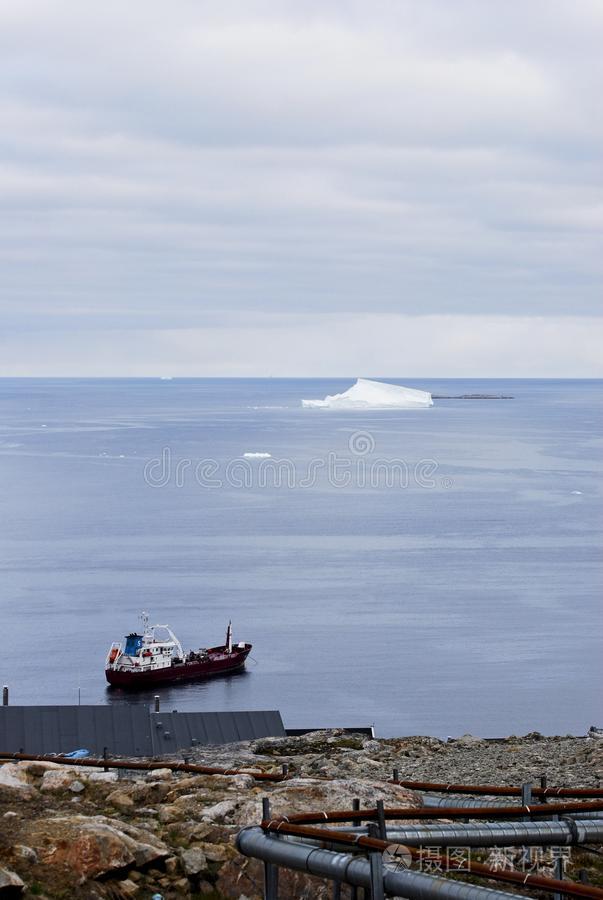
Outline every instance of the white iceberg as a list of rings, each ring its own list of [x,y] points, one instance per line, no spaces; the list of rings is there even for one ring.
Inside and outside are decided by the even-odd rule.
[[[395,385],[359,378],[353,386],[343,393],[328,396],[321,400],[302,400],[302,407],[307,408],[352,409],[405,409],[426,408],[434,405],[430,392],[423,391]]]
[[[268,452],[246,452],[242,454],[244,459],[267,459],[273,456]]]

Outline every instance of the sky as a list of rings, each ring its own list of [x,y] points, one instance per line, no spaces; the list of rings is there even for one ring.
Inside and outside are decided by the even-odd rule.
[[[602,175],[603,3],[599,0],[315,0],[296,1],[154,0],[0,0],[0,375],[9,376],[276,376],[603,377],[603,202]]]

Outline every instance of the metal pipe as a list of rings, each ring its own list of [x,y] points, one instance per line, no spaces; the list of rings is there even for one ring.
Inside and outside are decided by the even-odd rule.
[[[540,778],[540,787],[542,792],[541,797],[542,795],[542,802],[545,803],[547,802],[547,795],[546,790],[548,786],[548,779],[546,774],[542,774]]]
[[[459,808],[465,808],[469,809],[481,807],[485,804],[482,799],[471,798],[463,796],[452,795],[444,796],[432,793],[423,793],[421,798],[424,806],[434,808],[448,808],[452,806]],[[515,805],[519,806],[519,804],[515,804],[506,799],[502,799],[494,798],[487,801],[488,807],[495,807],[508,808]]]
[[[555,877],[558,880],[562,881],[564,877],[564,862],[561,857],[557,857],[555,861],[554,867]],[[554,900],[562,900],[563,895],[559,892],[554,894]]]
[[[370,889],[370,900],[385,900],[384,890],[383,867],[383,853],[378,850],[369,852],[369,861],[371,882]],[[379,837],[379,827],[374,823],[368,824],[368,834],[372,837]]]
[[[574,845],[592,842],[597,843],[603,842],[603,817],[598,820],[574,820],[571,826],[562,821],[538,822],[527,823],[521,822],[500,822],[453,824],[411,825],[403,826],[391,824],[388,828],[388,838],[394,843],[400,843],[412,846],[455,846],[459,845],[475,847],[528,845]],[[367,834],[367,827],[330,826],[330,830]]]
[[[264,900],[278,900],[278,875],[279,871],[277,866],[266,860],[264,863]],[[262,799],[262,812],[264,819],[270,819],[270,801],[267,796]]]
[[[591,812],[596,812],[599,819],[603,815],[603,801],[582,802],[573,802],[554,804],[523,806],[505,806],[449,807],[443,807],[446,818],[479,818],[490,819],[521,818],[525,816],[542,816],[549,818],[559,814],[578,813],[580,818]],[[375,808],[359,810],[337,810],[291,814],[280,818],[275,821],[309,825],[330,822],[352,822],[357,825],[363,821],[378,821],[379,811]],[[431,819],[438,818],[434,813],[434,807],[415,807],[389,808],[384,810],[385,820],[408,819]]]
[[[382,839],[387,839],[387,833],[385,816],[384,805],[384,801],[381,799],[377,801],[376,806],[377,812],[378,832],[378,836]]]
[[[479,877],[557,893],[561,892],[569,896],[594,900],[603,900],[603,890],[571,881],[562,881],[535,874],[505,869],[471,861],[469,874]],[[263,823],[261,827],[266,831],[289,835],[295,838],[307,837],[351,847],[355,851],[364,850],[369,853],[378,850],[382,852],[391,851],[392,845],[387,842],[368,836],[323,829],[308,825],[291,824],[285,820],[274,820],[269,823]],[[421,861],[422,855],[420,850],[406,846],[403,851],[414,860]],[[443,870],[447,861],[438,853],[429,858]],[[459,867],[456,872],[462,872],[465,867]]]
[[[495,796],[521,796],[522,788],[515,786],[469,785],[450,783],[444,783],[422,782],[396,779],[395,775],[391,782],[413,790],[443,793],[488,795]],[[603,798],[603,788],[581,788],[559,787],[547,787],[545,776],[539,787],[532,786],[532,793],[534,797],[557,797],[570,798],[574,797],[591,798]]]
[[[370,863],[366,859],[346,853],[338,853],[288,841],[279,841],[263,832],[259,826],[242,829],[237,836],[236,843],[238,850],[245,855],[321,877],[370,889],[371,881]],[[411,900],[515,900],[518,895],[408,870],[392,871],[385,869],[383,873],[383,885],[386,893],[393,896],[407,897]]]
[[[446,796],[425,793],[421,795],[424,808],[441,809],[447,815],[451,809],[460,810],[483,809],[483,800],[454,795]],[[591,809],[591,804],[578,804],[571,811],[566,808],[564,813],[572,817],[577,816],[581,818],[601,818],[601,813],[594,801],[595,808]],[[496,808],[508,810],[520,810],[519,804],[510,803],[504,799],[493,798],[487,800],[488,808],[492,809]],[[548,804],[546,798],[543,798],[542,803],[538,805],[542,812],[537,813],[543,817],[547,816],[546,808]],[[551,805],[551,810],[560,809],[557,805]],[[520,815],[517,811],[514,815]],[[550,818],[554,817],[551,812]]]
[[[350,900],[358,900],[358,889],[356,885],[352,885],[350,889]],[[360,799],[355,797],[352,801],[352,808],[355,812],[360,809]],[[353,825],[361,825],[360,820],[353,819],[352,822]]]
[[[168,769],[172,771],[179,771],[191,774],[225,775],[248,774],[256,780],[261,780],[279,782],[284,780],[282,773],[274,773],[236,768],[221,768],[187,763],[162,761],[120,760],[88,758],[74,759],[58,755],[39,755],[23,753],[12,753],[0,752],[0,763],[14,760],[23,761],[46,761],[71,766],[78,766],[98,768],[152,771],[156,769]]]
[[[529,782],[524,782],[521,787],[521,805],[527,808],[531,805],[532,801],[532,784]],[[524,821],[530,821],[530,815],[524,817]]]

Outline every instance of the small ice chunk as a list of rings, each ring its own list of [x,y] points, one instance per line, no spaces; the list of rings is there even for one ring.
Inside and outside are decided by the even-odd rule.
[[[250,459],[264,459],[271,458],[271,454],[268,452],[246,452],[243,454],[243,458]]]
[[[572,493],[570,494],[575,495],[582,495],[583,492],[578,490],[575,490],[570,492]]]
[[[426,408],[433,405],[431,393],[396,385],[359,378],[351,388],[342,393],[328,396],[323,400],[302,400],[302,407],[307,408],[354,409],[403,409]]]

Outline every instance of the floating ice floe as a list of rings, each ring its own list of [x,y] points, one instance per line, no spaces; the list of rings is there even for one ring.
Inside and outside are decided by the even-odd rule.
[[[583,492],[578,490],[575,490],[570,492],[572,493],[570,494],[575,495],[582,495]]]
[[[329,395],[322,400],[302,400],[302,406],[306,408],[353,409],[403,409],[426,408],[433,405],[431,394],[427,392],[400,386],[359,378],[351,388],[341,394]]]
[[[243,458],[248,459],[264,459],[271,458],[271,454],[267,452],[246,452],[243,454]]]

